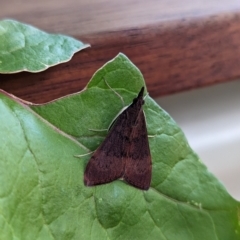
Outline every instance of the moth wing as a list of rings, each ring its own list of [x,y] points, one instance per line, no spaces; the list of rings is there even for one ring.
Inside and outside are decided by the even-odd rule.
[[[91,158],[87,165],[84,175],[84,182],[86,186],[93,186],[101,184],[108,183],[120,178],[123,174],[124,169],[124,165],[120,158],[119,159],[113,156],[108,156],[103,152],[96,151],[94,155]]]
[[[84,174],[84,182],[86,186],[92,186],[111,182],[122,177],[124,172],[125,162],[122,157],[122,153],[124,144],[124,139],[122,133],[122,129],[126,124],[126,117],[124,112],[120,114],[115,123],[111,128],[108,135],[90,159],[86,167]]]
[[[150,188],[152,167],[150,150],[148,141],[148,137],[145,118],[142,108],[138,115],[136,123],[132,128],[130,139],[131,138],[130,146],[126,147],[128,150],[125,162],[125,169],[123,178],[130,184],[140,189],[146,190]]]

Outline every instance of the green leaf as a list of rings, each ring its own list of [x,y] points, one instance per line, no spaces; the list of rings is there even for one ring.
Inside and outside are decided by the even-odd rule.
[[[2,20],[0,23],[0,73],[14,73],[24,71],[35,72],[39,72],[57,64],[69,61],[72,57],[74,53],[90,46],[89,44],[85,44],[73,38],[58,34],[49,34],[31,26],[12,20]]]
[[[121,99],[107,86],[105,80],[119,94],[123,97],[125,105],[130,103],[144,83],[141,73],[124,55],[121,54],[101,68],[93,77],[86,88],[82,92],[73,94],[44,105],[29,105],[3,92],[0,96],[0,187],[0,239],[120,239],[201,240],[240,240],[240,203],[232,198],[221,184],[206,168],[189,146],[182,131],[165,111],[158,106],[150,97],[146,95],[144,108],[147,122],[148,134],[154,136],[149,138],[151,152],[153,164],[153,174],[151,187],[147,192],[137,189],[120,180],[94,187],[85,187],[83,183],[83,175],[86,164],[90,156],[75,158],[75,154],[83,154],[95,149],[106,136],[106,132],[102,131],[95,132],[89,129],[106,129],[122,107]]]

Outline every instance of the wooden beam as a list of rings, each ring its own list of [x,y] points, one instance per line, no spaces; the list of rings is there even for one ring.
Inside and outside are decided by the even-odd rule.
[[[176,0],[172,1],[141,1],[137,2],[132,0],[126,1],[114,1],[107,0],[97,1],[82,1],[72,0],[68,2],[49,1],[33,2],[21,1],[21,5],[17,6],[18,1],[14,0],[4,5],[0,14],[0,18],[9,17],[32,24],[42,29],[52,32],[58,32],[71,35],[85,42],[90,43],[92,47],[76,54],[70,62],[64,63],[37,74],[28,73],[6,74],[0,75],[0,88],[21,98],[38,103],[42,103],[83,89],[96,70],[120,52],[126,54],[143,73],[151,96],[156,97],[236,79],[240,77],[240,2],[235,0],[222,1],[210,0],[205,0],[198,4],[194,1],[184,0],[180,2]]]

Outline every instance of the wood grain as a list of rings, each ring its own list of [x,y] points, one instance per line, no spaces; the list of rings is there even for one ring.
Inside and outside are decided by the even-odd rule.
[[[21,6],[16,0],[4,5],[0,13],[0,18],[9,17],[32,24],[42,29],[52,32],[59,32],[70,35],[89,43],[93,46],[76,54],[70,62],[58,65],[38,74],[27,73],[7,74],[0,75],[0,88],[26,100],[38,103],[42,103],[83,89],[95,71],[105,63],[121,52],[127,55],[142,72],[145,78],[150,95],[155,97],[236,79],[240,76],[240,2],[235,0],[227,1],[206,0],[194,2],[189,0],[177,1],[156,0],[148,2],[142,1],[111,1],[105,0],[88,2],[73,0],[66,2],[49,1],[34,2],[30,4],[23,4],[26,0],[21,1]]]

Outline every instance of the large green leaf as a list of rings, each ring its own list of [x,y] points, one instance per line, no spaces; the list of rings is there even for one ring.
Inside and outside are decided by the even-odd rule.
[[[85,44],[73,38],[58,34],[49,34],[31,26],[12,20],[2,20],[0,23],[0,73],[12,73],[24,71],[35,72],[42,71],[52,66],[60,63],[69,61],[75,52],[79,51],[89,46],[89,44]]]
[[[146,97],[144,109],[146,116],[150,146],[153,163],[153,174],[151,188],[147,191],[142,191],[131,186],[120,180],[107,184],[94,187],[85,187],[83,183],[84,168],[90,156],[75,158],[75,154],[83,154],[96,148],[106,135],[105,131],[93,131],[89,129],[106,129],[122,107],[121,99],[106,85],[104,78],[124,99],[125,104],[129,104],[144,84],[143,78],[140,72],[124,55],[120,54],[112,61],[107,64],[95,74],[86,88],[82,92],[68,96],[44,105],[31,106],[3,92],[0,97],[0,187],[0,239],[101,239],[124,239],[203,240],[240,240],[239,211],[240,204],[230,196],[222,185],[206,168],[189,146],[182,131],[165,111],[160,108],[149,96]]]

